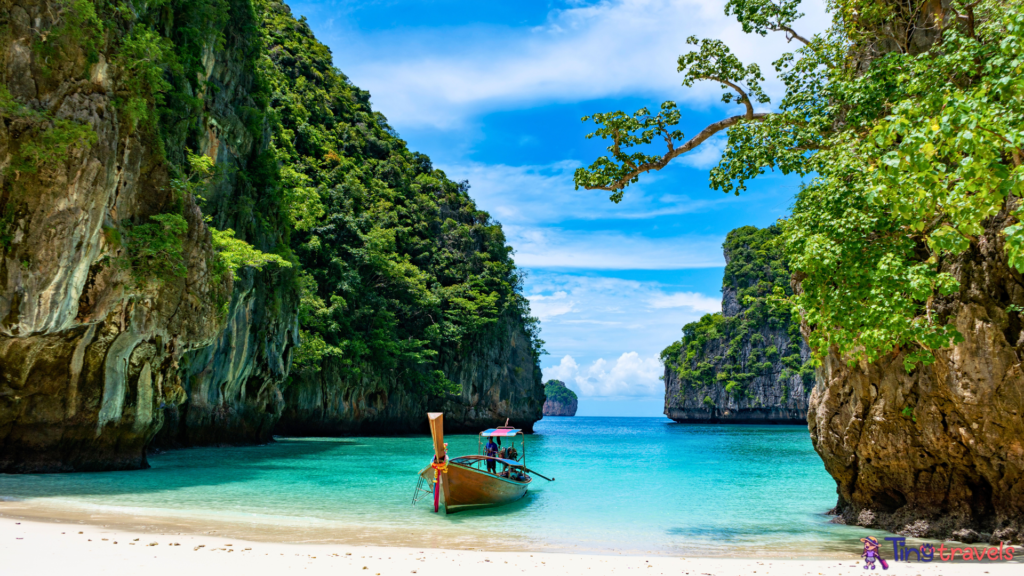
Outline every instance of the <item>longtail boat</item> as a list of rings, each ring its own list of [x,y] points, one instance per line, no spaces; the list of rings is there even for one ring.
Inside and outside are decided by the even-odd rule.
[[[449,458],[443,434],[443,413],[429,413],[428,417],[433,442],[434,454],[430,464],[419,473],[420,477],[413,503],[426,493],[433,497],[434,511],[438,513],[442,501],[446,514],[473,507],[504,505],[519,500],[525,495],[532,480],[531,473],[550,481],[554,481],[527,468],[526,459],[525,434],[520,430],[506,425],[486,430],[479,434],[478,444],[479,454]],[[509,440],[497,456],[485,455],[484,440],[496,439],[500,443],[502,438]],[[521,456],[516,447],[517,442],[522,451]]]

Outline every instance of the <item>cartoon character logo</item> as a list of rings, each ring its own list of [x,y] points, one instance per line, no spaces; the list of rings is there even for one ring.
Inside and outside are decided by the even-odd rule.
[[[860,540],[864,545],[862,556],[865,560],[865,564],[864,569],[869,569],[874,570],[876,561],[880,563],[883,569],[888,570],[888,565],[885,559],[880,556],[879,552],[880,546],[878,540],[874,537],[869,536]]]

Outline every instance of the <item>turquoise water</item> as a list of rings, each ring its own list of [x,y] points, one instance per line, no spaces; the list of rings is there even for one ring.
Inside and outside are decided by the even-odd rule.
[[[141,471],[53,475],[0,475],[0,498],[102,515],[128,514],[165,519],[198,529],[227,526],[223,531],[294,541],[339,542],[578,551],[582,552],[814,557],[859,554],[861,529],[831,524],[823,513],[835,504],[835,485],[813,450],[805,426],[686,426],[657,418],[544,418],[527,439],[528,466],[556,480],[535,479],[526,498],[509,506],[437,516],[426,499],[411,505],[417,474],[432,454],[429,437],[314,439],[283,439],[262,447],[189,449],[152,456],[150,469]],[[448,436],[450,456],[477,453],[476,435]]]

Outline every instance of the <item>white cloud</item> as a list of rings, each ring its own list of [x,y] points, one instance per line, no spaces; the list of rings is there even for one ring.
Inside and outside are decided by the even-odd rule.
[[[573,311],[575,302],[567,299],[568,294],[564,291],[559,291],[549,296],[539,295],[529,296],[532,314],[542,321],[548,320],[557,316],[563,315]]]
[[[459,181],[468,179],[471,185],[471,193],[478,205],[505,225],[545,224],[574,220],[620,219],[631,220],[652,218],[658,216],[707,212],[735,199],[720,193],[709,195],[707,188],[695,191],[711,198],[695,200],[685,193],[654,195],[648,191],[666,177],[666,173],[650,173],[641,183],[631,186],[623,201],[617,204],[609,202],[607,191],[576,190],[573,183],[573,173],[580,164],[574,161],[561,161],[546,165],[515,166],[469,162],[437,165],[450,177]],[[710,157],[701,149],[693,153],[700,159],[695,167],[703,167]],[[716,163],[725,144],[722,139],[722,148],[714,148],[711,154],[717,154],[711,164]],[[712,139],[709,149],[718,145]]]
[[[662,384],[659,378],[663,373],[662,364],[656,356],[643,357],[636,352],[625,352],[612,363],[601,357],[584,367],[579,365],[571,355],[565,355],[557,365],[543,369],[545,379],[556,379],[561,380],[585,397],[628,396],[654,396],[662,393]]]
[[[624,323],[620,322],[610,321],[588,320],[566,320],[562,323],[571,325],[572,324],[585,324],[599,326],[620,326]]]
[[[702,294],[691,292],[678,292],[669,294],[665,293],[655,296],[649,300],[650,306],[657,309],[674,308],[680,308],[684,307],[699,311],[709,313],[721,311],[721,298],[713,298]]]
[[[530,268],[551,268],[605,270],[671,270],[720,267],[724,265],[721,249],[722,237],[686,236],[654,238],[637,234],[629,235],[613,231],[571,231],[552,228],[504,226],[510,244],[516,248],[515,260],[518,265]]]
[[[566,383],[570,382],[574,382],[575,378],[579,371],[579,366],[573,357],[569,355],[565,355],[557,365],[542,369],[544,373],[543,379],[546,381],[550,379],[559,380]]]
[[[619,358],[627,351],[636,352],[640,358],[655,358],[667,345],[681,337],[681,328],[706,313],[718,310],[720,297],[698,293],[688,286],[672,286],[657,282],[539,270],[533,270],[527,278],[527,292],[534,315],[543,314],[542,336],[553,359],[571,355],[576,361],[588,365],[600,358]],[[555,306],[572,302],[571,310]],[[553,377],[545,368],[546,377]]]
[[[687,309],[681,311],[690,314],[701,314],[719,311],[721,297],[684,290],[676,290],[657,282],[648,282],[611,277],[535,271],[529,276],[531,308],[536,311],[537,307],[550,306],[549,317],[559,317],[559,323],[599,323],[613,325],[634,325],[625,318],[616,317],[621,313],[638,313],[643,311],[662,316],[671,315],[666,309]],[[638,318],[639,326],[647,324],[646,320]]]
[[[727,142],[727,137],[724,132],[716,135],[704,142],[698,148],[679,157],[680,164],[695,168],[704,170],[712,168],[718,164],[725,150]]]
[[[703,0],[607,0],[590,5],[552,11],[545,25],[527,29],[504,26],[468,26],[427,29],[405,28],[374,33],[361,38],[335,37],[339,64],[356,84],[371,91],[375,105],[397,126],[459,127],[467,117],[511,104],[544,101],[576,101],[627,94],[648,94],[659,99],[683,99],[692,105],[707,106],[718,100],[721,89],[708,81],[690,89],[680,87],[681,78],[676,71],[676,57],[692,48],[684,43],[688,35],[723,39],[745,63],[757,62],[768,77],[766,88],[777,97],[780,83],[771,76],[771,62],[797,46],[787,44],[780,33],[766,37],[744,34],[734,18],[723,15],[723,3]],[[810,15],[795,25],[806,36],[825,29],[828,21],[822,2],[807,2],[802,8]]]

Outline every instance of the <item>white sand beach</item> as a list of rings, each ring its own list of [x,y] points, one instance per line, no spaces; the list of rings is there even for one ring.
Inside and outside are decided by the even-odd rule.
[[[192,576],[238,574],[253,576],[289,574],[361,574],[369,576],[477,574],[499,576],[523,574],[562,575],[624,574],[703,576],[803,576],[854,575],[868,573],[859,560],[773,560],[592,555],[336,545],[332,544],[292,544],[244,541],[211,534],[148,533],[123,531],[98,526],[0,518],[0,574],[100,576],[135,575],[160,576]],[[917,576],[1003,575],[1020,574],[1020,563],[934,563],[889,563],[889,569],[871,572]]]

